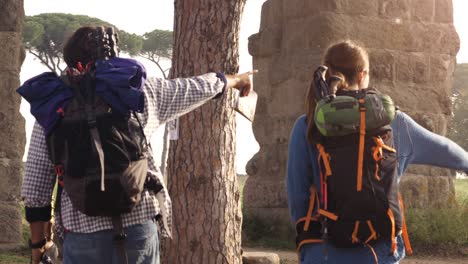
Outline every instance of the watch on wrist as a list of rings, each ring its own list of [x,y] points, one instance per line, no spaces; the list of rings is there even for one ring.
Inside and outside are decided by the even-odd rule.
[[[29,242],[29,247],[32,249],[39,249],[45,246],[45,245],[47,241],[45,238],[39,242],[35,243],[32,243],[31,239],[29,239],[28,244]]]

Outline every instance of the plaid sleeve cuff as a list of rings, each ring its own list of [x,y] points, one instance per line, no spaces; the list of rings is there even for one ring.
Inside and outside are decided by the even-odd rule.
[[[223,81],[224,85],[222,90],[223,91],[219,93],[214,97],[213,98],[213,99],[217,99],[221,97],[224,93],[226,89],[227,83],[227,79],[224,73],[222,72],[217,72],[216,74],[216,78],[217,77]]]

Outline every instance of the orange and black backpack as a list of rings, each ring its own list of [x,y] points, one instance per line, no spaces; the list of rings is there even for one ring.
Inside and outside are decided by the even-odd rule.
[[[298,253],[303,244],[329,242],[338,248],[349,248],[363,246],[371,247],[375,242],[385,239],[391,240],[393,253],[396,249],[396,236],[402,232],[408,254],[412,254],[404,220],[403,205],[398,189],[397,157],[390,125],[395,115],[396,108],[391,98],[373,89],[364,89],[356,91],[348,91],[340,90],[332,94],[323,77],[326,69],[323,65],[316,72],[313,84],[321,89],[316,92],[317,104],[314,116],[315,125],[312,143],[318,152],[319,177],[314,177],[314,183],[310,188],[310,199],[308,213],[296,222],[297,236],[296,240]]]

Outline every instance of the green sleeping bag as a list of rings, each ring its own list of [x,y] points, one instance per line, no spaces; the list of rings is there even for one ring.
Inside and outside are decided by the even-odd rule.
[[[341,95],[335,97],[332,101],[322,100],[318,101],[315,111],[315,123],[318,129],[323,136],[342,136],[359,132],[360,116],[359,105],[358,98],[351,96]],[[364,105],[366,109],[366,131],[371,131],[390,124],[394,120],[396,108],[392,99],[388,95],[377,93],[369,92],[364,97],[365,101]]]

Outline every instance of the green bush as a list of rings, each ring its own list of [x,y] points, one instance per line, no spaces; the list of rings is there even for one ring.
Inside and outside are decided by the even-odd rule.
[[[415,254],[425,254],[430,253],[440,255],[467,255],[468,241],[468,180],[456,180],[455,184],[457,204],[454,208],[440,209],[412,209],[406,211],[406,219],[408,227],[409,237],[413,247]]]
[[[292,236],[288,239],[278,239],[278,234],[292,233],[285,230],[283,228],[289,229],[290,227],[273,220],[267,221],[260,218],[254,215],[244,215],[243,219],[242,230],[242,240],[243,246],[252,247],[257,247],[277,249],[290,250],[295,250],[294,239]]]
[[[456,197],[458,204],[463,205],[465,205],[465,209],[468,205],[468,179],[458,179],[454,181]]]

